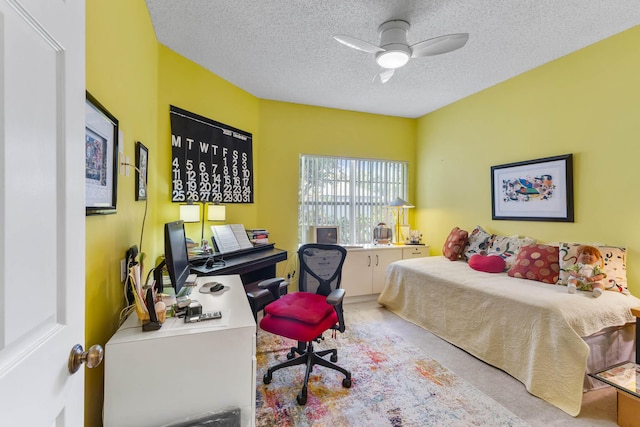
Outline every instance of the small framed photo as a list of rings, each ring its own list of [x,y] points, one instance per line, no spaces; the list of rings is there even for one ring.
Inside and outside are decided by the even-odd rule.
[[[574,222],[572,154],[563,155],[495,166],[491,166],[492,204],[492,219],[497,220],[543,221]]]
[[[119,127],[118,120],[88,92],[86,92],[85,119],[86,128],[85,141],[85,180],[86,202],[86,215],[105,214],[111,214],[116,213],[118,160],[118,137]]]
[[[135,201],[147,200],[148,165],[148,148],[138,141],[136,143],[135,162],[136,172]]]

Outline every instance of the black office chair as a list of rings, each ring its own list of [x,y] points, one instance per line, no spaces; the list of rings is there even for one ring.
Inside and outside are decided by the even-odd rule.
[[[297,402],[301,405],[306,404],[309,377],[315,364],[336,370],[345,375],[341,385],[346,388],[351,387],[351,372],[335,364],[338,358],[336,349],[314,352],[313,343],[322,339],[323,332],[330,329],[345,332],[345,326],[342,306],[345,292],[340,288],[342,268],[347,252],[343,247],[337,245],[317,244],[307,244],[300,247],[298,251],[300,273],[298,281],[299,291],[282,296],[278,295],[279,287],[274,283],[262,286],[270,290],[275,300],[264,308],[265,314],[260,323],[262,330],[298,341],[297,347],[292,347],[287,356],[288,360],[268,369],[263,378],[265,384],[269,384],[275,371],[290,366],[306,364],[306,371],[302,390],[297,396]],[[331,354],[330,361],[322,357]]]
[[[283,278],[273,278],[262,281],[250,283],[244,286],[247,297],[255,320],[257,324],[258,313],[266,307],[270,303],[274,301],[275,299],[272,293],[269,289],[277,284],[279,293],[277,297],[288,294],[288,287],[289,283]]]

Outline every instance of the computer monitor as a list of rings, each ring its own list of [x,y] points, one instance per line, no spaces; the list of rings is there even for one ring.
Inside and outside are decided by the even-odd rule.
[[[164,262],[167,268],[168,273],[176,294],[180,291],[187,279],[190,273],[190,267],[188,257],[187,246],[183,221],[177,221],[166,223],[164,227],[164,242],[165,258]],[[162,281],[160,275],[156,275],[156,289],[161,292],[163,291]],[[159,273],[162,267],[162,263],[155,268]]]

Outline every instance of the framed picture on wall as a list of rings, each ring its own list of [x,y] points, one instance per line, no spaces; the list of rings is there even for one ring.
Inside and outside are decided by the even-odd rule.
[[[500,165],[491,167],[492,203],[492,219],[497,220],[543,221],[574,222],[572,154],[558,156]]]
[[[86,202],[86,215],[105,214],[116,213],[118,157],[118,120],[88,92],[86,92],[85,119],[85,180]]]
[[[136,172],[135,200],[146,200],[147,198],[148,167],[148,150],[139,140],[136,144],[135,160]]]

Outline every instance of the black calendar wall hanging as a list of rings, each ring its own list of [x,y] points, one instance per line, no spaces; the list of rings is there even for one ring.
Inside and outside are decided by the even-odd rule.
[[[183,202],[190,200],[197,202],[243,203],[253,203],[253,177],[252,134],[237,129],[184,110],[174,106],[170,106],[172,161],[172,202]]]

